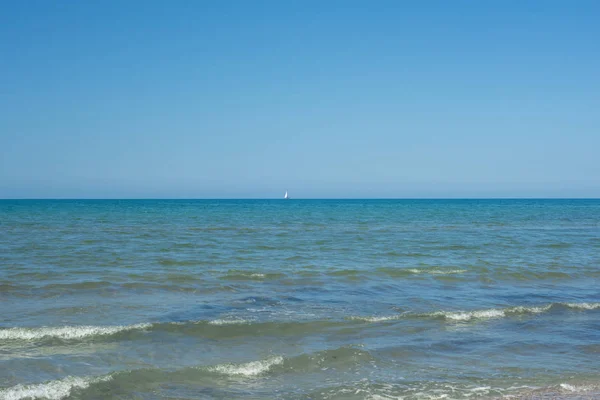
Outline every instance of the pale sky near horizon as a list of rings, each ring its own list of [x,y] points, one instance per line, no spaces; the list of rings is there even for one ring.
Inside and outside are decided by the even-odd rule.
[[[0,2],[0,198],[281,198],[287,188],[293,198],[464,197],[600,197],[600,1],[192,1],[131,1],[68,2],[10,1]]]

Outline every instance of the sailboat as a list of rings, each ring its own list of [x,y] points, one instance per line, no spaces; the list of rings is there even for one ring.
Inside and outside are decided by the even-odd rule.
[[[288,200],[289,198],[287,190],[286,191],[284,197],[285,200]]]

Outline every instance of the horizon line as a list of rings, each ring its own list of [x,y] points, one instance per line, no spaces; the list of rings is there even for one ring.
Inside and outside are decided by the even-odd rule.
[[[0,201],[44,200],[63,201],[71,201],[75,200],[79,201],[86,200],[94,201],[103,200],[107,201],[124,200],[168,200],[180,201],[203,200],[279,200],[283,201],[298,200],[600,200],[600,197],[370,197],[306,197],[290,198],[286,199],[279,197],[266,197],[262,198],[258,197],[233,197],[229,198],[223,197],[152,197],[85,197],[78,198],[76,197],[66,197],[62,198],[48,197],[25,197],[23,198],[0,198]]]

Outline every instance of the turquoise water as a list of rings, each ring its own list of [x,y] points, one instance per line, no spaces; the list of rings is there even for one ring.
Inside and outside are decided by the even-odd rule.
[[[5,201],[0,202],[0,399],[235,399],[361,399],[566,398],[595,398],[600,395],[600,200],[434,200],[60,201]]]

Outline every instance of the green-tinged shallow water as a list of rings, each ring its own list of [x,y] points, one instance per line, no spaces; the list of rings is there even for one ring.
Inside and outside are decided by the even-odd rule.
[[[40,201],[5,201],[0,201],[0,399],[311,399],[460,399],[513,397],[520,398],[600,398],[600,200],[366,200]]]

